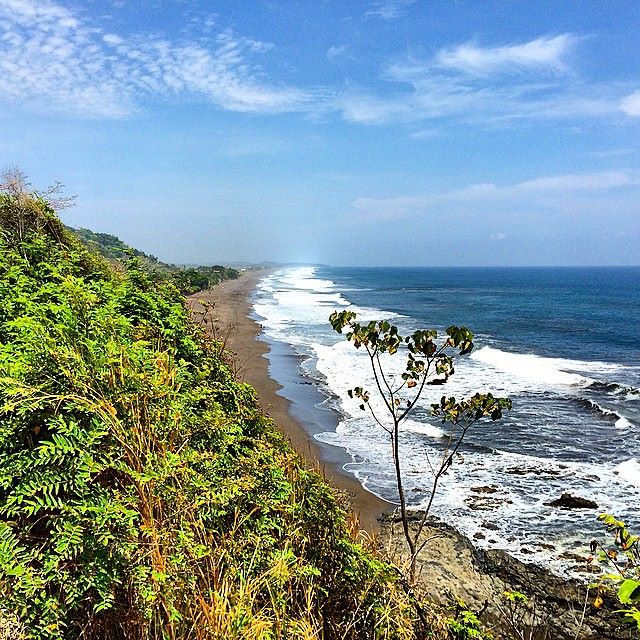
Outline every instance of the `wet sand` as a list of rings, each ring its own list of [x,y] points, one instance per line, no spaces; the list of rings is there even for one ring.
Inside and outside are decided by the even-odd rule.
[[[216,320],[215,337],[224,341],[226,348],[235,354],[237,377],[252,385],[256,389],[261,408],[265,414],[271,417],[297,453],[302,456],[309,466],[320,472],[328,483],[349,495],[354,514],[359,517],[361,528],[369,533],[377,533],[379,529],[378,517],[382,512],[390,510],[393,506],[365,490],[355,478],[342,469],[342,465],[350,460],[346,453],[333,447],[322,446],[309,434],[322,430],[316,425],[304,425],[292,415],[291,402],[277,393],[282,388],[269,374],[269,345],[258,338],[262,331],[260,325],[249,316],[251,309],[250,297],[258,281],[267,274],[266,270],[246,271],[239,279],[224,282],[209,291],[197,293],[190,297],[189,301],[195,312],[203,310],[199,300],[216,304],[212,314]]]

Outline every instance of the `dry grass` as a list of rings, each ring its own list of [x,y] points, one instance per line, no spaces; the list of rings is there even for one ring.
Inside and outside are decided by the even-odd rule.
[[[22,640],[25,638],[23,625],[18,621],[17,617],[6,613],[0,613],[0,640]]]

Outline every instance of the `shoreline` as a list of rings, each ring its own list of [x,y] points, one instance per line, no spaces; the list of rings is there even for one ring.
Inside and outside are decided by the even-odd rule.
[[[287,359],[300,357],[285,345],[260,339],[262,328],[250,315],[252,311],[251,297],[259,280],[271,272],[267,269],[244,272],[238,279],[225,281],[211,290],[195,294],[186,299],[193,311],[202,310],[199,300],[215,304],[213,315],[216,320],[212,335],[225,343],[225,348],[235,354],[235,375],[255,388],[261,410],[273,420],[276,426],[310,468],[314,469],[332,486],[348,496],[351,511],[357,519],[360,529],[375,537],[384,554],[402,564],[406,559],[406,543],[395,517],[390,514],[394,505],[367,491],[353,475],[342,468],[352,458],[341,448],[323,444],[313,438],[313,433],[328,430],[330,420],[320,424],[317,411],[304,416],[304,402],[315,403],[320,394],[316,386],[303,381],[283,378],[291,368]],[[550,616],[538,621],[548,624],[559,640],[622,640],[629,637],[617,627],[619,621],[608,617],[608,608],[594,611],[586,602],[583,587],[571,580],[566,580],[537,565],[523,563],[504,551],[479,549],[465,536],[449,525],[434,519],[425,528],[424,535],[434,540],[420,553],[418,582],[428,598],[446,605],[454,587],[456,596],[462,597],[473,610],[483,609],[486,602],[499,603],[505,591],[521,591],[534,598]],[[285,387],[274,379],[273,368],[285,385],[310,385],[290,388],[300,393],[300,399],[293,402],[279,393]],[[502,614],[494,604],[487,609],[488,622],[498,622]],[[582,610],[584,618],[579,622],[576,613]]]
[[[293,414],[291,401],[278,393],[283,388],[271,375],[269,358],[296,357],[285,352],[276,352],[266,341],[259,339],[262,329],[259,323],[250,317],[252,309],[250,298],[259,280],[269,274],[269,269],[244,272],[238,279],[225,281],[210,290],[196,293],[186,299],[195,312],[202,309],[200,302],[215,303],[213,314],[217,321],[218,337],[222,339],[226,349],[234,353],[236,358],[238,378],[252,385],[257,393],[259,405],[264,413],[271,418],[295,451],[331,485],[349,496],[352,511],[359,520],[360,528],[370,534],[377,534],[380,530],[379,516],[394,506],[366,490],[354,476],[341,467],[352,460],[344,450],[320,443],[312,437],[313,426],[303,424],[301,420]],[[317,430],[326,430],[321,425]]]

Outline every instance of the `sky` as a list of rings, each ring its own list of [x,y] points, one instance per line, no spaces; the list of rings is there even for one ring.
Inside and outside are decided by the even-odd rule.
[[[59,180],[76,205],[61,213],[66,224],[114,234],[128,243],[168,262],[198,264],[271,261],[352,265],[639,265],[640,253],[640,3],[635,0],[484,0],[0,0],[0,167],[20,167],[37,190]]]

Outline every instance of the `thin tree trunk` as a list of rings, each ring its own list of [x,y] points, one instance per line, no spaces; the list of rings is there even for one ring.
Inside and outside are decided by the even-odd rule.
[[[396,475],[397,487],[399,496],[402,524],[405,537],[410,550],[411,566],[409,580],[410,585],[413,586],[415,577],[415,572],[416,560],[415,555],[416,545],[410,533],[406,503],[402,479],[399,452],[399,444],[398,440],[399,430],[399,425],[396,421],[392,436],[393,456]]]

